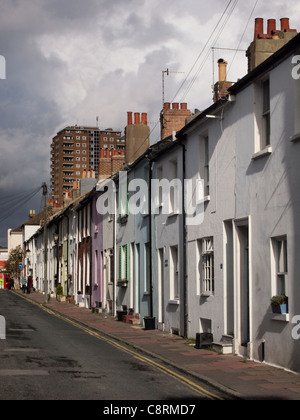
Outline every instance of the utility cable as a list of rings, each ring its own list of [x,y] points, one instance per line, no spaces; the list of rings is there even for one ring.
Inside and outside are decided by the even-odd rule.
[[[23,206],[33,198],[41,189],[41,187],[40,187],[27,195],[27,197],[22,199],[21,202],[19,202],[5,211],[0,218],[0,223],[1,223],[6,220],[12,215],[21,207]]]
[[[212,38],[213,38],[214,34],[221,23],[223,19],[233,0],[230,0],[226,7],[217,23],[208,39],[191,68],[186,77],[177,91],[172,101],[173,102],[179,93],[180,92],[190,76],[197,64],[207,47]],[[235,0],[234,7],[235,7],[238,0]],[[221,29],[223,30],[222,26]]]

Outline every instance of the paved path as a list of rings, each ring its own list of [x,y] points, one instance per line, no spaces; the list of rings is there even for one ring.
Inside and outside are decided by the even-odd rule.
[[[145,330],[138,326],[134,326],[121,322],[116,321],[114,317],[107,317],[93,313],[90,309],[80,308],[75,305],[51,299],[47,306],[48,308],[105,334],[110,337],[132,346],[149,354],[153,355],[170,364],[203,380],[208,384],[215,386],[223,392],[227,392],[229,396],[246,399],[300,400],[300,376],[281,369],[243,359],[237,356],[227,355],[220,355],[212,351],[196,349],[183,339],[158,330]],[[19,291],[13,291],[21,296],[38,304],[44,304],[45,296],[37,292],[25,295]]]

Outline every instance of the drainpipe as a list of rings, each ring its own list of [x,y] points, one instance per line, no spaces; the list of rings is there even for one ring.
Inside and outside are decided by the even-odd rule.
[[[148,161],[148,204],[149,226],[149,254],[150,268],[149,272],[150,286],[150,316],[152,319],[153,315],[153,278],[152,259],[153,255],[152,248],[153,243],[152,238],[152,208],[151,204],[152,192],[152,182],[151,184],[153,171],[152,168],[153,161],[147,154],[145,157]],[[151,154],[151,149],[150,152]]]
[[[182,161],[183,171],[182,194],[182,224],[183,246],[183,277],[184,287],[183,291],[184,313],[184,338],[187,338],[188,334],[188,293],[187,258],[187,240],[186,219],[185,196],[185,190],[186,168],[186,150],[184,141],[185,139],[184,137],[179,143],[182,148]]]
[[[149,248],[150,256],[149,254],[150,266],[150,270],[149,274],[150,278],[150,316],[153,317],[153,281],[152,274],[153,276],[152,263],[152,258],[153,254],[152,249],[152,214],[151,207],[152,189],[152,185],[151,187],[152,181],[152,162],[150,159],[148,163],[149,165],[149,176],[148,183],[149,181],[148,192],[148,205],[149,211],[148,209],[149,215],[149,229],[150,241]]]
[[[89,272],[90,278],[90,301],[89,308],[91,311],[92,305],[92,298],[93,278],[93,263],[92,265],[93,259],[93,242],[92,225],[92,221],[93,213],[92,215],[93,205],[93,197],[92,195],[90,202],[90,214],[89,221],[90,227],[89,225],[90,240],[89,238],[90,246],[90,270],[89,268],[90,274]]]

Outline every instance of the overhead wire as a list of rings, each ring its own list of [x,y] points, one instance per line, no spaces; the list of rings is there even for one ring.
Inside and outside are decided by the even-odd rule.
[[[0,222],[1,223],[6,220],[14,214],[18,209],[22,207],[28,202],[36,195],[38,194],[38,192],[43,188],[41,187],[40,187],[36,189],[24,196],[22,196],[22,199],[15,203],[5,210],[3,211],[1,211]]]
[[[231,5],[232,2],[228,4],[221,17],[205,45],[201,53],[198,57],[192,69],[194,69],[201,56],[204,52],[218,27],[220,24],[217,34],[214,39],[212,43],[213,48],[220,37],[232,14],[238,3],[238,0],[235,0],[233,4]],[[188,94],[195,83],[207,60],[211,52],[211,48],[209,48],[206,53],[198,69],[189,83],[183,95],[182,94],[181,102],[183,102]],[[229,9],[230,5],[231,7],[228,14],[226,15],[227,10]],[[223,22],[222,21],[225,15],[226,16]],[[178,95],[176,93],[175,97]],[[188,73],[191,74],[191,71]]]
[[[219,33],[218,38],[223,30],[227,22],[238,2],[238,0],[230,0],[223,12],[221,16],[213,30],[205,45],[199,54],[193,65],[187,75],[185,79],[179,88],[174,96],[174,97],[171,102],[173,102],[179,93],[182,89],[195,67],[196,67],[197,63],[201,57],[214,34],[219,26],[231,5],[233,1],[234,2],[232,7],[230,10],[229,16],[227,17],[225,23],[224,21],[219,31]],[[144,145],[157,126],[160,122],[160,118],[155,124],[154,128],[150,131],[149,137],[147,135],[147,137],[136,151],[135,153],[138,157],[138,153]],[[202,68],[198,70],[197,75],[198,75]],[[191,87],[189,84],[189,91]]]

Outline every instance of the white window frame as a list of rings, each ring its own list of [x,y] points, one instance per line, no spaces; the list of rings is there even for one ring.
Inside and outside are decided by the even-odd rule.
[[[199,246],[200,250],[200,270],[199,268],[200,274],[200,291],[201,295],[207,296],[214,295],[215,291],[215,278],[214,255],[214,237],[208,237],[200,240]]]

